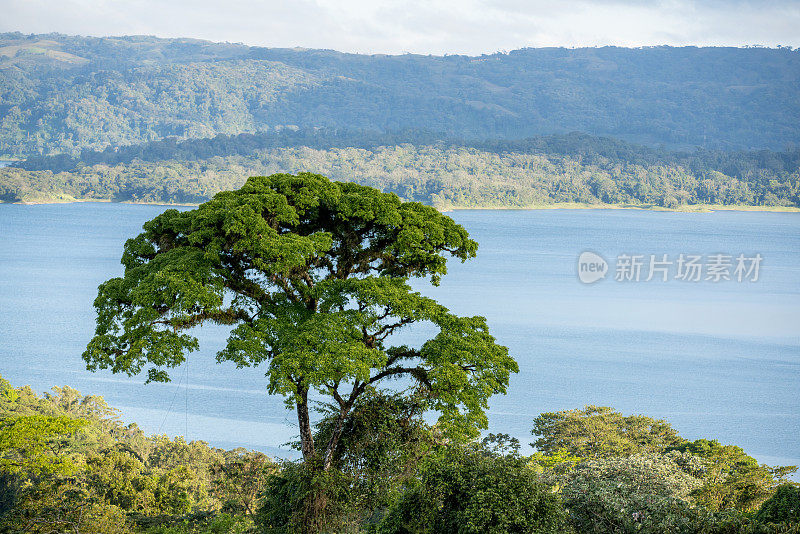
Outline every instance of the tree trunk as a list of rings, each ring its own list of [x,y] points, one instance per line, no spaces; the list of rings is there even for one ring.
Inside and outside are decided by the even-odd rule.
[[[352,402],[348,402],[341,406],[328,443],[326,448],[326,452],[324,460],[323,468],[326,472],[331,467],[333,456],[337,447],[343,428],[343,423],[349,412],[352,406]]]
[[[342,432],[344,420],[352,406],[351,401],[341,407],[332,434],[327,444],[322,464],[319,463],[309,418],[308,401],[308,388],[302,389],[298,388],[298,395],[300,399],[297,403],[297,410],[301,439],[301,448],[306,468],[316,475],[323,471],[328,471],[332,465],[333,456]],[[300,529],[302,534],[317,534],[323,530],[328,502],[328,496],[325,488],[314,487],[306,499]]]
[[[301,449],[306,465],[311,465],[316,455],[314,440],[309,418],[308,401],[308,388],[302,388],[298,387],[298,395],[300,398],[297,403],[297,411],[301,443]]]

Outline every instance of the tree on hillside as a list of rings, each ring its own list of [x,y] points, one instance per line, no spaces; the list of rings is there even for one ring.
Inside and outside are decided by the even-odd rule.
[[[679,445],[685,441],[666,421],[655,419],[642,415],[625,416],[609,407],[588,406],[582,409],[545,413],[540,414],[534,421],[532,432],[538,438],[532,445],[542,452],[549,455],[562,451],[583,458],[598,458],[616,456],[627,456],[638,453],[659,452],[667,448]]]
[[[694,496],[699,503],[714,511],[729,509],[744,511],[754,510],[773,494],[776,487],[785,482],[784,478],[797,471],[797,466],[782,466],[772,467],[759,463],[754,457],[747,455],[741,447],[733,445],[724,445],[716,440],[700,439],[674,447],[677,451],[690,453],[702,459],[706,466],[703,486],[696,491]]]
[[[296,410],[304,461],[315,470],[329,470],[348,415],[358,399],[390,379],[405,377],[424,392],[428,408],[439,410],[442,426],[457,434],[469,434],[487,425],[485,411],[490,395],[505,392],[510,373],[519,369],[505,347],[496,344],[483,317],[460,317],[409,287],[409,277],[428,278],[435,286],[446,272],[447,255],[463,260],[475,256],[477,245],[462,227],[432,208],[357,184],[333,182],[322,176],[302,172],[296,176],[283,174],[250,178],[241,189],[220,193],[197,209],[183,212],[168,210],[144,225],[144,233],[126,242],[122,260],[125,276],[102,283],[96,301],[97,329],[84,354],[89,370],[108,369],[133,375],[146,370],[148,381],[169,381],[168,370],[180,365],[199,343],[188,330],[206,322],[232,326],[228,342],[216,359],[241,366],[266,365],[269,393],[283,395]],[[309,395],[315,391],[331,400],[338,410],[325,443],[315,443],[309,411]],[[391,335],[416,322],[432,323],[439,332],[419,347],[390,346]]]

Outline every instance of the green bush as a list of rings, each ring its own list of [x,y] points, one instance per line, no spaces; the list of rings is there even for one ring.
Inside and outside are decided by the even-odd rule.
[[[767,500],[762,505],[755,516],[756,520],[766,523],[780,523],[787,522],[800,524],[800,487],[790,484],[785,484],[778,487],[774,494]]]
[[[690,494],[701,485],[698,460],[689,454],[673,452],[669,454],[640,454],[627,457],[617,457],[591,460],[582,462],[569,472],[562,491],[564,502],[569,511],[576,530],[582,533],[620,533],[635,532],[659,534],[664,533],[692,533],[697,532],[698,514],[692,507]]]
[[[151,518],[145,523],[140,523],[140,530],[146,534],[244,534],[252,531],[252,522],[240,516],[235,516],[225,513],[217,514],[206,512],[189,515],[178,519],[166,517],[162,518]]]
[[[256,514],[255,521],[258,532],[266,534],[279,534],[299,532],[359,532],[361,511],[353,497],[351,480],[338,470],[322,471],[314,470],[300,463],[286,462],[279,474],[272,475],[268,478],[261,506]]]
[[[423,533],[499,534],[508,533],[552,533],[568,531],[567,514],[558,497],[538,480],[535,473],[526,466],[526,460],[513,456],[500,456],[475,446],[462,447],[450,446],[425,462],[419,484],[405,493],[391,508],[377,530],[382,534]]]

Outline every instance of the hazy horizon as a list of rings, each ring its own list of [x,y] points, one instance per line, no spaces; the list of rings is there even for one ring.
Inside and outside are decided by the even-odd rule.
[[[327,0],[303,0],[290,5],[275,1],[235,0],[222,4],[205,0],[194,1],[179,0],[166,4],[150,0],[124,4],[105,0],[66,0],[57,3],[44,0],[4,0],[0,32],[19,31],[26,34],[56,33],[92,36],[125,36],[144,35],[165,38],[189,38],[267,47],[325,49],[364,54],[489,54],[530,47],[584,47],[607,46],[634,47],[663,46],[800,46],[800,3],[792,0],[706,0],[702,1],[666,0],[647,2],[636,0],[573,0],[556,5],[542,0],[486,0],[418,2],[346,0],[338,3]]]
[[[616,48],[625,49],[678,48],[724,48],[747,49],[751,48],[776,50],[783,48],[790,48],[794,50],[800,50],[800,46],[752,44],[730,45],[705,45],[685,44],[681,45],[663,44],[658,44],[631,46],[607,44],[572,46],[563,45],[541,46],[523,46],[505,50],[468,53],[447,52],[439,53],[405,52],[365,52],[349,51],[331,48],[296,46],[272,46],[247,43],[239,41],[224,41],[187,36],[163,36],[151,34],[74,34],[56,31],[50,32],[24,32],[20,30],[0,30],[0,34],[8,34],[19,33],[26,37],[35,36],[58,35],[70,37],[106,39],[122,39],[149,38],[167,40],[182,40],[208,42],[214,44],[228,44],[232,45],[259,48],[309,50],[321,50],[354,55],[398,56],[403,55],[431,56],[438,57],[462,55],[462,56],[477,57],[484,55],[505,54],[519,50],[532,49],[569,49],[573,50],[586,49]]]

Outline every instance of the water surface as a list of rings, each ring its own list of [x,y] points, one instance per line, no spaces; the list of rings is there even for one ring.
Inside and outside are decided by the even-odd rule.
[[[461,315],[486,315],[493,332],[519,362],[521,372],[512,378],[508,395],[494,398],[490,410],[491,431],[510,433],[528,444],[532,419],[540,412],[575,408],[590,404],[612,406],[626,413],[641,413],[667,419],[687,438],[705,437],[739,445],[765,463],[800,463],[800,214],[747,212],[677,213],[624,210],[560,210],[556,211],[458,211],[450,214],[481,244],[477,258],[463,264],[454,263],[439,289],[421,283],[416,286]],[[0,205],[0,374],[16,385],[29,384],[40,391],[63,384],[104,396],[111,405],[121,409],[125,420],[137,421],[146,431],[182,434],[226,448],[241,445],[285,456],[293,454],[281,445],[297,436],[292,412],[285,410],[280,398],[267,396],[264,371],[214,363],[214,352],[224,343],[225,329],[204,327],[200,330],[201,350],[191,355],[187,367],[175,371],[174,383],[143,385],[143,379],[86,371],[80,356],[95,327],[92,304],[99,282],[123,272],[119,260],[124,240],[138,233],[143,222],[163,211],[165,207],[101,203],[30,206]],[[764,258],[757,283],[616,282],[607,279],[592,285],[581,284],[576,277],[576,258],[584,249],[598,252],[612,263],[619,254],[761,254]],[[404,341],[419,342],[427,332],[424,327],[404,334]]]

